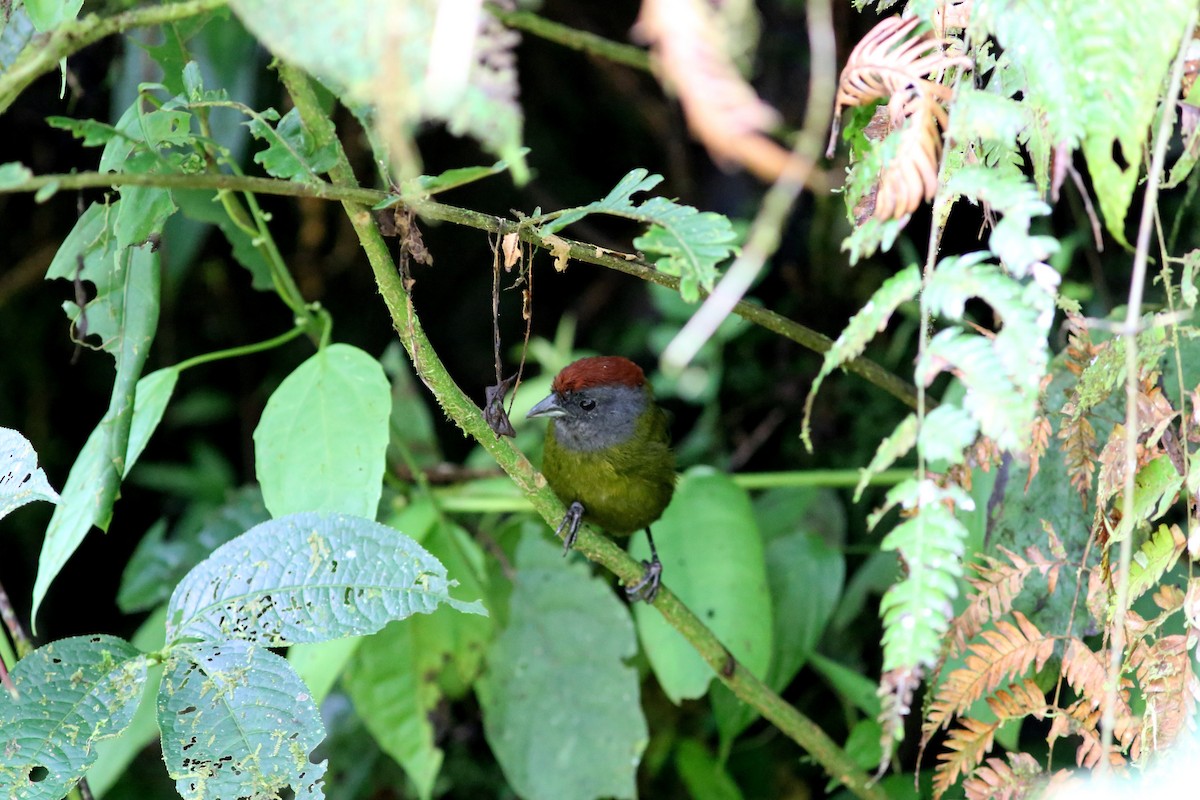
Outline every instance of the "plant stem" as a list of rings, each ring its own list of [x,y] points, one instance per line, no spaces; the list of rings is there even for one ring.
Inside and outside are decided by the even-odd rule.
[[[561,519],[565,511],[542,477],[511,441],[494,435],[478,407],[454,381],[428,341],[385,242],[369,210],[354,201],[344,201],[344,207],[367,256],[396,331],[417,373],[450,418],[487,450],[533,504],[535,510],[549,523]],[[822,729],[781,698],[739,664],[703,623],[664,586],[654,605],[671,625],[683,634],[732,691],[810,753],[833,776],[859,797],[884,800],[885,795]],[[332,123],[320,111],[308,79],[299,69],[283,64],[278,71],[318,146],[333,143],[339,158],[329,174],[335,184],[352,185],[357,181],[333,130]],[[643,567],[609,539],[585,527],[580,530],[575,549],[613,572],[628,586],[641,579]]]
[[[22,182],[0,186],[0,193],[31,192],[53,185],[62,190],[117,187],[127,185],[198,189],[211,189],[297,197],[311,197],[370,207],[395,195],[350,184],[287,181],[267,178],[208,173],[189,175],[173,173],[78,173],[37,176]],[[516,231],[522,240],[543,249],[550,248],[534,231],[511,220],[429,200],[413,198],[411,205],[423,219],[448,222],[493,233]],[[680,279],[660,272],[636,256],[560,237],[567,245],[569,259],[605,267],[678,291]],[[762,307],[740,300],[732,311],[744,319],[817,353],[824,353],[832,347],[834,341],[823,334]],[[860,357],[845,364],[842,369],[865,379],[911,408],[917,407],[917,388],[868,358]],[[930,399],[926,399],[927,411],[937,405]]]
[[[1126,397],[1123,500],[1121,508],[1123,520],[1133,520],[1137,441],[1139,436],[1138,411],[1139,376],[1137,342],[1153,221],[1168,143],[1175,116],[1176,99],[1179,95],[1184,66],[1197,18],[1197,10],[1193,9],[1187,21],[1164,96],[1162,117],[1155,138],[1151,161],[1147,168],[1146,187],[1135,248],[1125,322],[1121,334],[1125,341]],[[1125,655],[1126,634],[1125,625],[1129,601],[1129,574],[1132,556],[1132,530],[1127,530],[1120,541],[1118,566],[1114,578],[1116,586],[1115,606],[1111,628],[1111,647],[1101,725],[1102,751],[1096,772],[1103,773],[1110,769],[1108,754],[1112,746],[1116,719],[1116,701]]]
[[[490,2],[485,4],[487,11],[502,23],[512,28],[521,30],[569,48],[604,58],[614,62],[645,71],[650,71],[650,59],[646,51],[638,47],[617,42],[551,21],[528,11],[508,11]]]

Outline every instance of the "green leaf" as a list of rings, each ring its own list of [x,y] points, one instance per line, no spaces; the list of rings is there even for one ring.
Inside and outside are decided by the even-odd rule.
[[[34,177],[31,170],[19,162],[8,162],[0,165],[0,188],[8,188],[20,186]]]
[[[910,479],[889,492],[888,505],[900,502],[906,509],[917,510],[917,514],[904,520],[884,538],[880,549],[899,551],[909,573],[885,592],[880,606],[884,624],[884,671],[934,664],[941,649],[943,636],[953,615],[952,601],[958,594],[958,582],[962,575],[963,544],[968,532],[942,502],[950,498],[963,508],[972,508],[972,500],[963,492],[938,487],[931,481]]]
[[[1130,534],[1136,525],[1157,520],[1169,510],[1183,484],[1184,479],[1175,468],[1168,455],[1161,455],[1138,470],[1135,480],[1132,508],[1127,516],[1123,518],[1112,535],[1113,541],[1120,541]]]
[[[680,293],[688,302],[699,299],[699,288],[712,289],[717,275],[716,265],[736,250],[736,235],[728,218],[713,212],[698,212],[694,207],[681,205],[662,197],[652,197],[638,206],[633,203],[631,195],[652,189],[662,181],[661,175],[651,175],[642,167],[630,171],[603,200],[565,211],[548,223],[538,227],[538,234],[545,237],[590,214],[602,213],[631,219],[650,224],[650,228],[633,242],[634,246],[652,255],[661,256],[655,263],[660,271],[680,277]]]
[[[430,613],[443,603],[463,612],[487,615],[481,604],[450,599],[448,589],[454,585],[439,562],[407,536],[372,521],[342,514],[305,512],[262,523],[217,550],[183,579],[170,598],[167,632],[168,643],[193,638],[208,642],[234,638],[277,646],[377,632],[389,621],[420,613]]]
[[[1059,243],[1051,236],[1033,236],[1030,232],[1031,221],[1035,217],[1048,215],[1052,209],[1043,201],[1036,187],[1017,167],[1010,165],[999,166],[970,165],[958,170],[947,182],[945,191],[951,195],[961,195],[978,205],[986,205],[994,213],[1002,215],[1002,219],[993,226],[989,239],[989,247],[1015,278],[1024,278],[1034,263],[1048,260],[1059,248]],[[968,266],[976,263],[965,256]]]
[[[97,635],[64,639],[40,648],[18,662],[11,674],[15,698],[6,691],[0,693],[0,786],[6,787],[9,796],[38,800],[60,800],[95,761],[94,745],[98,740],[119,734],[129,723],[140,699],[146,676],[147,660],[137,649],[116,637]]]
[[[392,342],[380,358],[381,365],[391,380],[391,405],[389,425],[388,463],[409,467],[430,467],[443,462],[443,459],[433,418],[427,404],[428,393],[416,379],[404,350],[398,342]]]
[[[87,771],[88,786],[96,797],[107,796],[109,788],[123,776],[135,758],[152,743],[158,748],[159,733],[155,705],[163,670],[162,663],[150,663],[146,670],[146,679],[141,698],[129,724],[120,735],[104,739],[95,743],[96,761]],[[133,637],[133,646],[144,653],[156,652],[163,647],[163,622],[166,618],[166,606],[159,606],[138,628]]]
[[[183,215],[190,219],[216,225],[230,244],[234,258],[251,273],[253,289],[267,291],[274,289],[270,265],[252,236],[234,222],[216,192],[207,190],[194,190],[174,189],[172,195]]]
[[[179,581],[193,568],[219,547],[256,525],[270,519],[257,486],[248,486],[231,493],[224,503],[206,513],[194,524],[185,519],[175,526],[170,537],[166,537],[165,519],[152,527],[141,540],[126,564],[117,597],[117,606],[126,614],[148,610],[168,600]]]
[[[652,530],[663,567],[663,582],[710,627],[714,634],[745,667],[760,678],[766,675],[772,651],[773,620],[763,544],[747,494],[727,476],[705,468],[695,468],[681,478],[672,501]],[[674,703],[704,695],[715,674],[688,642],[651,607],[638,603],[633,611],[644,650],[664,692]],[[643,532],[636,535],[629,551],[637,559],[650,557]]]
[[[336,163],[337,149],[334,142],[330,141],[318,147],[302,124],[298,109],[293,108],[279,120],[275,128],[269,126],[266,115],[255,117],[245,123],[255,137],[267,143],[268,148],[255,154],[254,159],[273,177],[290,180],[305,181],[316,181]]]
[[[771,660],[764,682],[774,691],[781,692],[791,683],[819,642],[837,605],[845,578],[845,558],[840,550],[830,545],[829,540],[839,541],[844,534],[845,523],[837,497],[830,492],[807,489],[779,490],[755,502],[755,511],[763,536],[769,585],[771,593],[773,628]],[[733,741],[759,714],[721,685],[713,688],[712,698],[722,742],[722,752],[727,753]],[[776,520],[766,515],[773,509]]]
[[[49,483],[43,470],[37,466],[37,454],[28,440],[16,430],[0,427],[0,519],[29,502],[41,500],[53,503],[59,503],[59,496]]]
[[[158,698],[158,721],[162,736],[162,755],[169,774],[183,800],[204,800],[221,797],[277,797],[284,787],[292,787],[296,800],[324,797],[322,785],[326,762],[312,763],[309,755],[325,736],[324,725],[307,688],[285,660],[261,646],[242,640],[174,647],[165,669]]]
[[[961,464],[964,460],[964,451],[976,440],[979,424],[968,412],[952,403],[944,402],[927,415],[919,437],[925,460],[933,462],[945,462],[949,465]]]
[[[422,800],[430,799],[443,759],[442,750],[436,746],[431,714],[442,699],[435,679],[444,653],[429,648],[416,627],[417,617],[388,625],[384,630],[361,641],[342,679],[343,687],[355,705],[355,710],[382,750],[398,762],[413,782]]]
[[[517,100],[517,78],[512,50],[518,39],[486,12],[445,15],[435,0],[396,3],[373,0],[315,0],[281,5],[271,0],[234,0],[230,5],[246,27],[276,56],[301,67],[335,90],[349,106],[376,106],[375,113],[365,113],[382,137],[411,136],[422,120],[443,121],[454,136],[470,136],[511,164],[515,179],[522,183],[529,177],[521,146],[522,111]],[[450,56],[450,63],[431,61],[435,21],[449,41],[462,45]]]
[[[391,401],[388,382],[378,362],[362,351],[346,344],[328,345],[295,369],[271,395],[254,434],[257,473],[268,509],[275,518],[300,511],[337,511],[373,519],[376,515],[382,488]]]
[[[390,207],[403,201],[404,196],[412,194],[423,195],[433,195],[466,185],[501,173],[511,168],[507,160],[500,160],[489,166],[462,167],[448,169],[434,176],[422,175],[404,182],[399,195],[391,195],[373,206],[373,211]],[[528,153],[528,148],[521,148],[520,153],[522,157]]]
[[[355,705],[357,712],[382,749],[402,765],[424,799],[430,796],[442,761],[442,751],[435,744],[436,735],[431,720],[447,695],[456,698],[465,695],[482,669],[484,652],[492,636],[494,623],[491,617],[461,614],[449,609],[440,609],[427,616],[417,616],[388,626],[381,632],[364,640],[350,663],[342,683]],[[462,595],[483,596],[486,586],[479,577],[485,569],[484,556],[478,545],[464,529],[442,521],[425,541],[431,553],[445,564],[449,572],[463,579]]]
[[[127,477],[161,420],[178,379],[179,371],[177,367],[168,367],[156,371],[141,378],[136,385],[133,415],[131,423],[125,468],[123,477]]]
[[[1131,603],[1146,592],[1157,587],[1164,574],[1173,567],[1186,548],[1186,540],[1177,526],[1159,525],[1158,529],[1145,541],[1133,556],[1130,565],[1128,591],[1128,596]]]
[[[884,282],[867,303],[851,319],[831,348],[826,353],[820,370],[814,379],[806,401],[802,437],[811,449],[808,426],[813,402],[824,379],[835,369],[861,355],[869,341],[886,327],[894,311],[902,304],[915,298],[920,289],[921,277],[917,265],[910,265]]]
[[[43,543],[33,595],[32,617],[36,620],[37,611],[51,582],[93,525],[106,530],[125,469],[137,381],[148,354],[158,320],[160,271],[158,256],[151,247],[117,248],[111,226],[124,200],[110,205],[93,204],[84,212],[51,263],[46,277],[92,281],[97,294],[82,310],[73,303],[64,304],[78,334],[86,321],[87,334],[99,336],[101,348],[112,354],[116,361],[116,374],[109,406],[98,426],[92,432],[71,469]]]
[[[742,800],[743,795],[735,782],[725,769],[700,741],[689,738],[678,743],[676,747],[675,762],[680,778],[690,797],[694,800]]]
[[[513,790],[525,800],[591,800],[598,797],[636,798],[635,774],[649,737],[640,706],[638,673],[625,662],[636,654],[637,646],[627,610],[603,580],[591,577],[585,564],[563,560],[560,547],[537,532],[528,530],[518,545],[509,624],[488,652],[488,671],[477,684],[487,739]]]
[[[860,469],[860,477],[854,493],[854,501],[858,503],[862,494],[869,485],[872,477],[887,469],[899,459],[906,455],[916,445],[918,433],[918,416],[911,412],[878,446],[875,453],[867,467]]]
[[[37,30],[44,33],[56,28],[63,23],[74,20],[78,15],[84,0],[25,0],[24,5],[30,19]]]
[[[856,708],[864,715],[872,719],[880,715],[880,702],[876,692],[878,687],[875,682],[864,677],[861,672],[854,670],[818,653],[812,653],[808,659],[809,666],[825,680],[847,703]]]
[[[288,651],[287,659],[299,676],[309,688],[318,706],[327,698],[366,637],[354,636],[328,641],[297,644],[291,646]]]

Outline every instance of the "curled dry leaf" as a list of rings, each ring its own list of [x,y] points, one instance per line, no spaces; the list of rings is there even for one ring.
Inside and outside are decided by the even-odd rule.
[[[840,76],[833,127],[827,155],[832,156],[838,132],[838,120],[843,109],[887,99],[888,130],[901,130],[898,149],[881,172],[873,213],[876,219],[900,218],[914,210],[922,200],[931,199],[936,191],[943,130],[949,121],[943,105],[951,98],[951,88],[928,78],[955,66],[969,68],[972,63],[967,57],[946,54],[943,39],[925,34],[912,36],[920,20],[892,17],[882,21],[864,37],[854,49]]]
[[[933,11],[932,24],[935,37],[944,38],[949,30],[964,30],[968,25],[972,8],[972,0],[945,0]]]
[[[633,32],[634,36],[651,45],[664,83],[677,93],[690,130],[718,162],[742,166],[764,181],[774,181],[783,173],[789,162],[790,152],[764,134],[778,124],[778,115],[774,108],[762,100],[738,72],[729,55],[724,36],[713,11],[704,0],[644,0]]]

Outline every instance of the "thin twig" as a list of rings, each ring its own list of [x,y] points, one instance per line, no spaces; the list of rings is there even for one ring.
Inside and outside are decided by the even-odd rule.
[[[1124,330],[1121,335],[1125,340],[1126,398],[1124,472],[1122,519],[1126,525],[1133,521],[1137,439],[1138,435],[1138,358],[1136,337],[1141,310],[1155,207],[1169,139],[1174,122],[1176,99],[1179,94],[1188,43],[1192,38],[1198,12],[1193,8],[1188,19],[1179,50],[1174,62],[1164,98],[1164,107],[1154,144],[1153,155],[1147,171],[1146,188],[1135,248]],[[1108,754],[1112,746],[1116,717],[1116,701],[1124,657],[1126,616],[1129,599],[1129,573],[1132,554],[1132,535],[1127,531],[1120,541],[1119,561],[1116,576],[1116,596],[1112,630],[1111,650],[1101,724],[1102,752],[1097,771],[1103,773],[1109,769]]]

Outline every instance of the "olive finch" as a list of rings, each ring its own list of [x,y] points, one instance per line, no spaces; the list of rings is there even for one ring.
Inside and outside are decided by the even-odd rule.
[[[676,479],[674,454],[670,446],[666,413],[657,405],[641,368],[624,357],[602,356],[581,359],[564,368],[552,382],[552,393],[533,407],[526,417],[550,419],[542,468],[548,483],[568,510],[555,535],[566,529],[565,550],[573,546],[581,520],[588,520],[613,535],[626,536],[645,528],[652,556],[640,581],[626,588],[627,596],[652,603],[660,585],[662,568],[650,531],[650,525],[659,518],[673,495]]]

